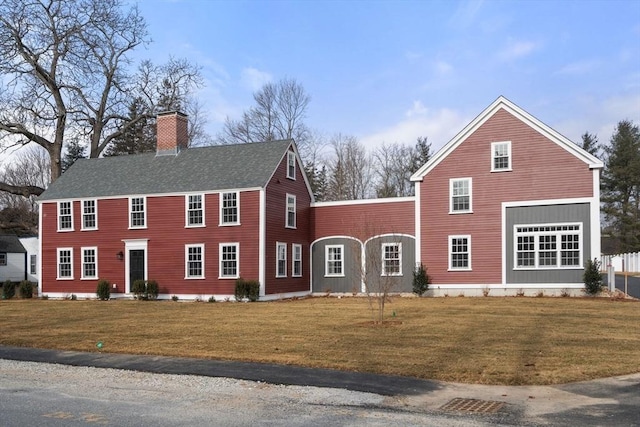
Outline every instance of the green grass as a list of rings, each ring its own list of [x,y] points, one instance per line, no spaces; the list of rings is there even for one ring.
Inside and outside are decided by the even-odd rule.
[[[599,298],[395,298],[387,306],[385,325],[374,325],[366,298],[313,298],[291,301],[252,303],[207,303],[159,301],[92,301],[14,300],[0,302],[0,344],[31,347],[97,352],[96,343],[102,340],[105,352],[178,356],[232,360],[267,362],[411,376],[421,378],[470,383],[497,384],[555,384],[637,372],[640,365],[640,303]]]

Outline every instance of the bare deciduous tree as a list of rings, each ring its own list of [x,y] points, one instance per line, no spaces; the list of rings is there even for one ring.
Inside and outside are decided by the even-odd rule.
[[[377,149],[374,153],[376,175],[378,175],[378,182],[376,188],[376,197],[396,197],[411,196],[413,193],[413,186],[409,179],[413,173],[412,169],[415,152],[413,148],[402,144],[397,143],[393,144],[384,144]]]
[[[328,162],[329,176],[329,182],[327,192],[327,200],[346,200],[365,199],[372,196],[372,190],[373,176],[371,156],[367,152],[365,147],[360,143],[356,137],[347,135],[337,134],[331,140],[330,144],[333,151],[331,159]]]

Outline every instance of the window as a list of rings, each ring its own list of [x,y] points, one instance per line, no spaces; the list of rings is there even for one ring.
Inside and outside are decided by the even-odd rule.
[[[450,179],[450,213],[468,213],[472,212],[472,178],[463,178],[459,179]]]
[[[470,236],[449,236],[449,270],[471,270],[471,251]]]
[[[204,278],[204,244],[198,244],[194,245],[185,245],[185,255],[186,259],[185,270],[185,277],[188,279],[199,279]]]
[[[286,269],[287,253],[287,244],[278,242],[276,245],[277,253],[276,277],[286,277],[287,273]]]
[[[82,270],[81,279],[95,279],[98,277],[97,270],[97,248],[93,247],[94,248],[82,248]]]
[[[203,201],[204,197],[202,194],[197,194],[193,195],[187,195],[186,197],[187,227],[195,227],[204,226],[204,205]]]
[[[146,221],[145,198],[143,197],[134,197],[129,199],[130,223],[130,228],[146,228]]]
[[[7,264],[7,253],[4,252],[0,252],[0,266],[6,266]]]
[[[401,243],[382,243],[382,269],[381,276],[401,276],[402,272],[401,247]]]
[[[73,225],[72,204],[71,200],[64,202],[58,202],[58,231],[73,231]]]
[[[82,217],[82,230],[93,230],[97,229],[97,204],[96,200],[83,200],[82,203],[83,210]]]
[[[344,245],[327,245],[325,248],[325,258],[326,262],[325,269],[325,276],[330,277],[344,277],[343,259]]]
[[[73,279],[73,248],[59,248],[57,251],[57,260],[58,266],[57,270],[58,274],[58,279]]]
[[[296,178],[296,156],[294,152],[290,151],[288,151],[287,156],[287,178],[295,180]]]
[[[516,269],[539,269],[562,268],[581,268],[582,250],[582,237],[581,224],[577,223],[559,224],[523,225],[515,225],[514,244],[515,253],[514,260]]]
[[[292,244],[292,277],[302,277],[302,245],[298,244]]]
[[[296,195],[287,194],[286,197],[287,202],[287,206],[286,227],[289,228],[296,228]]]
[[[239,225],[239,206],[238,202],[239,194],[238,192],[231,192],[227,193],[220,193],[220,204],[221,208],[220,217],[220,225]]]
[[[34,275],[37,274],[37,256],[35,255],[30,255],[30,274]]]
[[[238,278],[239,243],[221,243],[219,247],[220,270],[219,274],[220,278]]]
[[[499,171],[511,171],[511,141],[506,142],[495,142],[491,144],[491,159],[492,157],[491,170],[492,172]]]

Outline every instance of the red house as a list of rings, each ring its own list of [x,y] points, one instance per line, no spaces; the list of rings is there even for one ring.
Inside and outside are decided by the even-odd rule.
[[[261,300],[328,292],[349,293],[365,292],[368,283],[385,280],[393,282],[395,292],[411,292],[415,265],[424,264],[432,278],[431,294],[512,295],[521,292],[554,294],[583,288],[582,277],[585,260],[600,257],[599,172],[603,163],[508,100],[501,96],[461,131],[413,175],[415,197],[315,203],[293,140],[186,149],[186,117],[176,112],[158,116],[158,153],[78,161],[40,197],[41,293],[57,298],[72,294],[93,298],[99,277],[113,282],[115,296],[130,296],[134,279],[154,279],[159,282],[161,298],[225,298],[233,295],[236,277],[259,280]]]
[[[308,294],[310,277],[304,257],[308,257],[312,195],[294,142],[289,140],[265,143],[218,146],[187,149],[187,119],[183,114],[173,112],[158,115],[158,153],[79,160],[40,196],[41,292],[55,298],[74,294],[80,297],[94,297],[98,280],[103,277],[112,283],[114,297],[131,295],[131,285],[136,279],[158,280],[161,298],[200,298],[233,296],[237,277],[259,280],[261,299]]]

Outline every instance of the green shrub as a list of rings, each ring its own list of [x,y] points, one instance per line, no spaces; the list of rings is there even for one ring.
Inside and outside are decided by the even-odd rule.
[[[10,299],[14,297],[15,295],[15,283],[10,281],[11,280],[7,280],[3,283],[2,290],[2,299]]]
[[[215,297],[214,296],[210,296],[212,297],[209,297],[208,302],[211,303],[215,303],[216,301]]]
[[[21,298],[32,298],[33,294],[33,285],[30,281],[26,280],[24,280],[20,282],[19,287],[19,294]]]
[[[132,291],[136,299],[141,300],[153,300],[157,299],[159,292],[159,287],[157,281],[153,280],[147,281],[141,279],[134,281],[132,287]]]
[[[174,301],[175,302],[179,300],[179,297],[177,295],[173,295],[171,298],[173,302]]]
[[[241,278],[236,280],[235,290],[234,294],[236,301],[242,301],[246,299],[249,301],[254,302],[259,299],[260,286],[258,280],[245,280]]]
[[[109,300],[110,298],[111,287],[109,281],[105,279],[101,279],[98,281],[96,293],[99,300]]]
[[[414,270],[413,275],[413,291],[416,295],[421,296],[428,291],[429,287],[431,283],[431,277],[427,274],[427,270],[421,262],[420,265]]]
[[[136,299],[140,300],[144,298],[146,288],[146,284],[145,280],[140,279],[133,281],[132,288],[132,292],[134,295],[135,299]]]
[[[149,280],[146,284],[146,299],[152,300],[156,300],[158,296],[159,292],[159,286],[156,280]]]
[[[597,259],[591,260],[589,259],[585,264],[585,268],[583,276],[583,280],[585,287],[585,292],[589,295],[594,296],[601,292],[604,286],[604,285],[600,271],[601,263]]]

